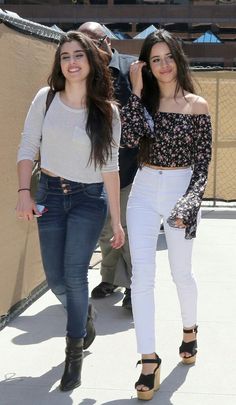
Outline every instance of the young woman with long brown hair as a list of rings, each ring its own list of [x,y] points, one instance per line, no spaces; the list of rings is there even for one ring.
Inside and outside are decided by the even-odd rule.
[[[130,72],[133,94],[128,103],[122,110],[122,138],[127,146],[140,148],[139,158],[140,168],[137,173],[130,194],[127,209],[127,221],[133,272],[131,288],[134,319],[138,350],[142,357],[142,373],[136,384],[138,398],[148,400],[152,398],[160,383],[160,368],[161,360],[156,353],[154,291],[156,267],[156,247],[161,218],[163,220],[172,277],[176,285],[181,311],[183,326],[183,339],[179,351],[183,363],[189,364],[195,362],[197,350],[197,288],[191,265],[193,239],[196,235],[197,224],[200,217],[200,207],[207,180],[208,168],[211,157],[211,124],[207,102],[195,93],[188,62],[178,39],[161,28],[148,36],[144,41],[138,62],[132,63]]]
[[[120,224],[118,155],[120,136],[120,121],[117,107],[112,101],[112,85],[106,59],[106,54],[99,50],[92,40],[83,34],[71,31],[62,37],[56,51],[52,71],[48,81],[49,87],[41,88],[33,101],[26,118],[22,139],[18,154],[19,196],[16,209],[18,217],[27,220],[32,220],[35,214],[39,215],[38,224],[42,261],[49,286],[67,309],[66,346],[66,357],[65,368],[60,386],[61,390],[70,390],[80,385],[84,342],[88,312],[88,268],[91,257],[106,218],[107,208],[107,192],[110,207],[113,235],[111,243],[116,250],[124,244],[124,233]],[[30,183],[33,160],[40,148],[41,160],[41,177],[35,199],[30,195]],[[46,100],[49,89],[55,93],[54,97],[46,114]],[[40,215],[37,204],[45,206],[46,212]]]

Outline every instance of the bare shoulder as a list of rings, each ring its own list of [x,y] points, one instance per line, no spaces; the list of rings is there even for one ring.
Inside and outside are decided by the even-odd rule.
[[[191,105],[192,114],[209,114],[209,107],[207,101],[202,97],[198,95],[190,93],[189,92],[186,96],[188,100]]]

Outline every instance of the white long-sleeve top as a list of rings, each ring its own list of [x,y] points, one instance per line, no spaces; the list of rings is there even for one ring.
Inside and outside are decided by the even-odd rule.
[[[86,132],[87,108],[74,109],[67,106],[61,101],[59,92],[56,93],[45,117],[46,101],[49,87],[43,87],[36,95],[28,112],[25,122],[17,157],[17,162],[27,159],[33,161],[40,148],[41,162],[41,167],[53,173],[58,176],[72,181],[86,183],[95,183],[102,182],[102,172],[113,172],[119,170],[118,163],[118,152],[120,141],[121,127],[118,109],[114,104],[113,109],[113,121],[112,125],[113,133],[113,142],[111,150],[112,152],[104,166],[100,169],[98,165],[95,171],[94,162],[88,164],[91,150],[91,142]]]

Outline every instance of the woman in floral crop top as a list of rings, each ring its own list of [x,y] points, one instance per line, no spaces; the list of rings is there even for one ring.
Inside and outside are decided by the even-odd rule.
[[[121,111],[122,127],[122,142],[130,147],[139,147],[139,159],[140,167],[137,173],[132,187],[127,209],[127,220],[133,270],[132,287],[132,303],[137,341],[138,352],[142,354],[142,373],[135,385],[138,398],[147,400],[152,398],[160,383],[160,367],[161,361],[155,351],[154,300],[154,290],[156,246],[161,218],[163,219],[172,276],[177,288],[181,311],[184,335],[179,351],[183,363],[193,363],[196,357],[197,349],[196,335],[197,331],[197,289],[191,266],[192,247],[200,215],[199,210],[207,180],[208,168],[211,157],[211,123],[207,102],[195,94],[188,64],[178,39],[165,30],[160,29],[148,36],[144,41],[138,61],[131,65],[130,74],[133,91],[128,103]]]

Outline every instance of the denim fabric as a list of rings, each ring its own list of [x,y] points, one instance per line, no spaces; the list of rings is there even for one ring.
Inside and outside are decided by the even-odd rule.
[[[49,210],[38,219],[38,226],[41,252],[44,269],[49,287],[62,302],[67,309],[67,335],[71,337],[81,338],[86,335],[86,325],[88,305],[88,269],[90,261],[92,255],[105,221],[107,212],[107,200],[103,183],[97,183],[87,184],[74,182],[57,177],[48,176],[42,173],[35,199],[37,203],[45,206]]]

